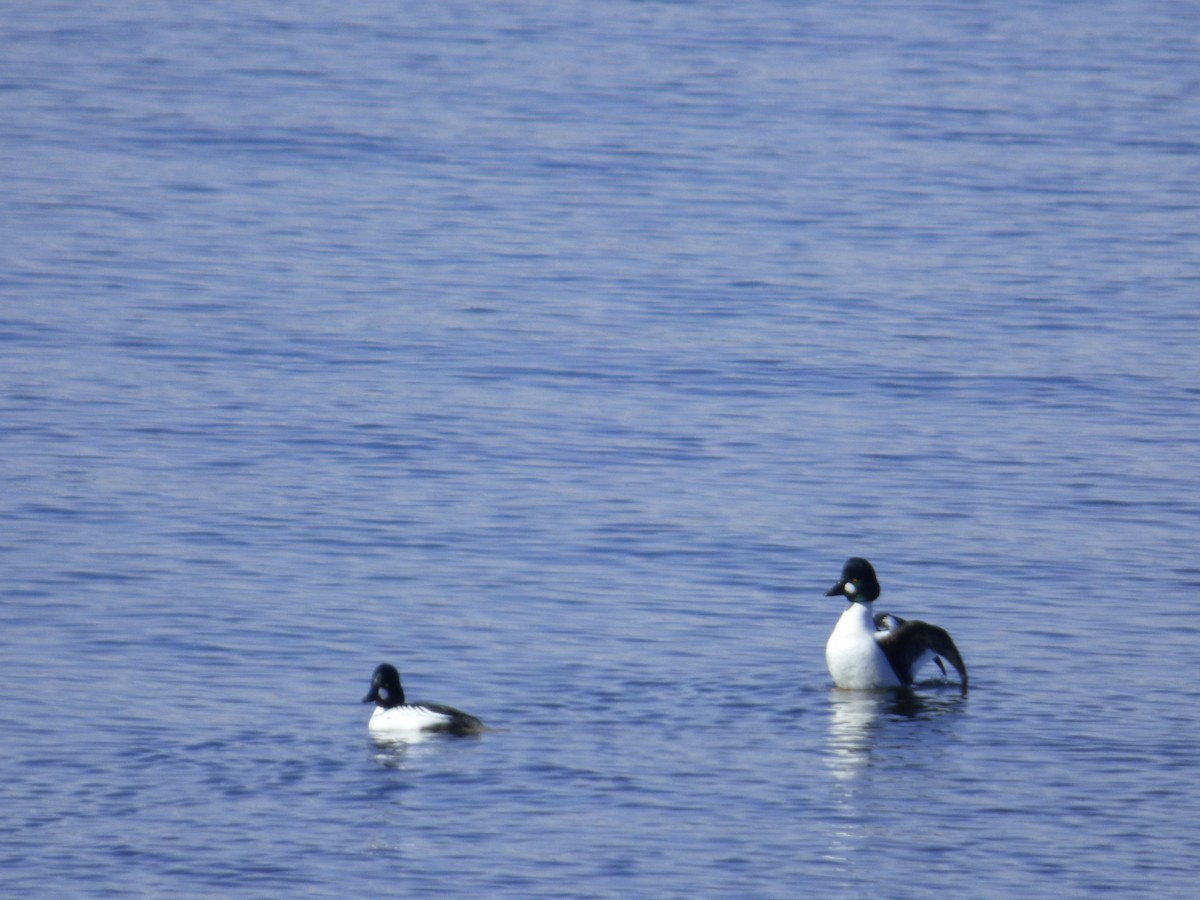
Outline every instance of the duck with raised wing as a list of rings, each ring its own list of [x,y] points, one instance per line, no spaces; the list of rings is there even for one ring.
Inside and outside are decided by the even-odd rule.
[[[921,667],[933,660],[945,674],[944,658],[958,671],[964,692],[968,686],[968,676],[965,664],[949,633],[939,627],[921,621],[907,620],[884,613],[873,615],[872,605],[882,592],[874,568],[865,558],[853,557],[845,563],[840,580],[827,592],[825,596],[844,596],[851,602],[838,621],[826,644],[827,665],[837,687],[845,689],[892,688],[912,685]]]

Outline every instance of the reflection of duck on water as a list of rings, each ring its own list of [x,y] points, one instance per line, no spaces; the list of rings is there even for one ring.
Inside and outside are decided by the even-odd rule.
[[[956,692],[952,695],[919,693],[911,689],[903,688],[894,690],[850,691],[835,689],[830,691],[829,760],[838,778],[848,778],[876,762],[876,749],[887,751],[884,756],[892,756],[902,746],[912,747],[909,742],[922,743],[928,736],[941,734],[941,729],[928,730],[895,729],[891,727],[904,720],[933,720],[945,715],[964,712],[966,704],[965,697]]]
[[[841,580],[828,591],[826,596],[845,596],[850,602],[831,634],[826,647],[827,664],[838,688],[858,690],[907,686],[913,683],[918,672],[927,663],[934,660],[945,674],[944,657],[960,674],[963,692],[968,688],[968,678],[965,664],[950,635],[942,628],[919,621],[905,620],[886,614],[873,616],[871,606],[880,594],[880,585],[872,565],[865,559],[854,557],[845,562]]]

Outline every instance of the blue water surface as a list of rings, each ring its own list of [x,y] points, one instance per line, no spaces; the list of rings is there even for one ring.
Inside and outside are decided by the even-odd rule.
[[[1200,869],[1200,621],[1190,613],[1200,582],[1195,536],[1200,520],[1200,95],[1197,3],[911,2],[290,3],[166,4],[13,4],[0,29],[0,893],[9,896],[909,897],[1191,895]],[[869,556],[883,580],[882,608],[949,628],[971,669],[971,693],[937,680],[901,696],[833,690],[822,648],[844,602],[823,596],[849,555]],[[362,697],[379,661],[399,666],[411,696],[460,706],[497,728],[481,738],[378,747],[368,739]]]

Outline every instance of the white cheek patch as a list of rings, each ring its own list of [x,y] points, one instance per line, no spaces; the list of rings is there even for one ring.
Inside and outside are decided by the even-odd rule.
[[[844,590],[846,594],[850,597],[854,597],[857,593],[858,589],[856,585],[848,582],[845,586]]]

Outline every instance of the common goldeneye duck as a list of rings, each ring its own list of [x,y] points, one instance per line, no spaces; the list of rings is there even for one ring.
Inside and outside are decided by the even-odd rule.
[[[960,675],[963,691],[968,687],[967,670],[960,654],[949,634],[942,628],[923,622],[903,619],[884,613],[873,617],[871,605],[880,595],[880,586],[874,569],[866,559],[855,557],[845,563],[840,580],[827,592],[825,596],[844,596],[851,602],[838,621],[826,644],[826,662],[837,687],[847,689],[867,689],[908,686],[912,684],[920,668],[929,661],[935,661],[945,674],[942,658],[950,662]]]
[[[392,665],[385,663],[379,665],[373,673],[370,692],[363,699],[363,703],[375,702],[376,706],[368,723],[368,730],[373,735],[383,736],[399,734],[434,733],[447,733],[460,736],[477,734],[487,729],[480,720],[455,708],[446,705],[425,703],[406,703],[398,670]]]

